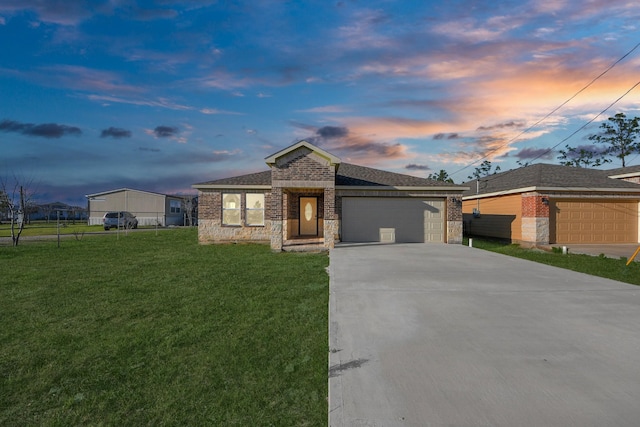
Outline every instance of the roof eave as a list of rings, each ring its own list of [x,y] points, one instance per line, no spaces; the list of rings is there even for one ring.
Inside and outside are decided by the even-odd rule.
[[[126,191],[133,191],[141,193],[167,197],[168,195],[166,194],[148,191],[129,188],[121,188],[119,189],[111,190],[107,191],[90,194],[85,195],[85,198],[91,198],[104,195],[116,193]]]
[[[355,190],[378,191],[460,191],[460,192],[464,191],[469,190],[469,187],[435,186],[388,186],[384,185],[378,186],[369,186],[347,185],[336,185],[335,190]]]
[[[254,185],[244,184],[240,185],[236,184],[193,184],[191,188],[198,189],[236,189],[240,190],[244,189],[267,190],[271,189],[273,187],[270,185]]]
[[[628,178],[639,177],[640,175],[640,171],[636,171],[636,172],[613,175],[611,175],[607,176],[612,179],[621,179]]]
[[[463,196],[463,200],[472,200],[484,198],[502,196],[535,191],[540,192],[584,192],[617,193],[640,193],[640,186],[637,188],[603,188],[581,187],[541,187],[533,186],[531,187],[526,187],[515,189],[479,194]]]

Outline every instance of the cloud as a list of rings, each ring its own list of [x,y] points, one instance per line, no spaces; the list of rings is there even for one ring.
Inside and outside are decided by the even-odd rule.
[[[37,69],[29,70],[18,70],[20,75],[45,86],[53,87],[59,89],[60,87],[82,91],[90,91],[105,92],[111,94],[130,94],[143,92],[143,88],[138,85],[128,84],[123,82],[124,76],[114,72],[94,69],[86,67],[71,65],[52,65]]]
[[[325,148],[333,152],[349,156],[347,160],[354,158],[365,164],[372,163],[378,163],[384,160],[403,158],[408,157],[407,152],[407,147],[399,143],[387,142],[381,142],[367,136],[355,134],[347,127],[337,126],[325,126],[318,128],[307,125],[296,123],[292,123],[297,127],[315,132],[312,136],[304,138],[312,143]]]
[[[519,151],[513,155],[520,160],[539,159],[544,159],[548,160],[552,159],[553,151],[547,148],[525,148]]]
[[[153,131],[154,135],[159,138],[172,137],[176,136],[179,132],[179,131],[178,127],[161,125],[156,127]]]
[[[134,18],[141,21],[150,21],[160,19],[172,19],[178,16],[178,12],[172,9],[137,9],[134,13]]]
[[[199,111],[204,114],[211,115],[223,114],[232,115],[241,115],[244,113],[229,111],[216,109],[214,108],[203,108],[199,110]]]
[[[438,133],[433,136],[434,141],[435,140],[452,140],[459,139],[460,135],[457,133],[447,133],[449,134],[442,133]]]
[[[231,73],[217,70],[213,72],[208,76],[197,81],[200,84],[205,87],[209,87],[224,90],[230,90],[235,94],[239,93],[237,89],[249,87],[261,82],[245,77],[237,77]],[[244,95],[235,95],[239,97]]]
[[[58,1],[28,0],[4,0],[0,5],[0,12],[14,13],[23,10],[29,10],[35,13],[41,21],[51,23],[63,25],[75,25],[92,16],[97,9],[104,12],[108,11],[110,2],[102,1],[97,2],[90,0]]]
[[[410,164],[409,164],[405,166],[405,169],[415,171],[427,171],[431,169],[428,165]]]
[[[524,128],[525,124],[524,122],[520,122],[510,121],[511,122],[502,123],[490,126],[481,126],[476,129],[479,131],[489,131],[499,129]]]
[[[118,139],[123,138],[128,138],[132,135],[131,131],[124,129],[112,127],[110,127],[106,129],[102,129],[100,137],[103,138],[110,137]]]
[[[329,139],[334,138],[339,138],[346,137],[349,133],[348,129],[344,127],[329,126],[325,126],[320,128],[316,131],[317,135],[323,138]]]
[[[81,128],[53,123],[37,124],[25,123],[9,120],[3,120],[0,124],[0,131],[21,133],[25,135],[42,137],[47,138],[59,138],[63,136],[72,135],[77,136],[82,134]]]
[[[308,109],[301,110],[297,110],[297,112],[306,113],[344,113],[352,111],[344,107],[332,105],[327,105],[329,106],[316,107]]]

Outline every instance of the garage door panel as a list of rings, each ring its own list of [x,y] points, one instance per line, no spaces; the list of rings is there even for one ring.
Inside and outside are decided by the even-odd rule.
[[[553,243],[638,243],[638,201],[605,200],[591,202],[573,201],[553,201],[551,217],[555,219],[555,238]]]
[[[344,197],[342,201],[342,240],[346,242],[380,242],[380,228],[389,228],[394,230],[396,242],[416,243],[421,242],[444,242],[444,201],[440,199],[392,198]]]

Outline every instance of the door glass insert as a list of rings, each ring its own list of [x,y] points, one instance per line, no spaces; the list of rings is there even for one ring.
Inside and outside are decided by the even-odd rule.
[[[311,202],[307,202],[304,209],[304,213],[306,221],[311,221],[313,216],[313,208],[311,204]]]

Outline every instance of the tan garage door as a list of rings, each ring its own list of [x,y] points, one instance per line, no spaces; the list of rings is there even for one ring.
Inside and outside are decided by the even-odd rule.
[[[555,238],[551,235],[551,243],[638,243],[638,201],[624,201],[608,200],[587,202],[574,200],[575,201],[556,201],[552,203],[551,219],[555,221],[555,228],[552,223],[551,230],[555,230]]]
[[[444,242],[445,231],[445,203],[443,199],[391,198],[357,197],[343,197],[342,202],[342,217],[341,226],[342,242],[376,242],[381,241],[381,229],[392,230],[395,242],[409,243],[414,242]]]

